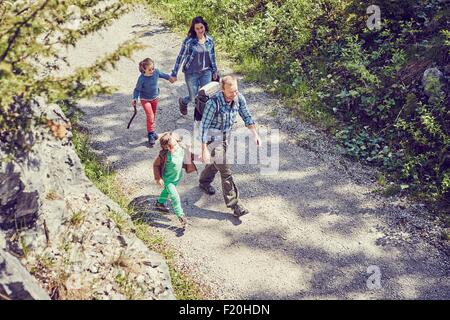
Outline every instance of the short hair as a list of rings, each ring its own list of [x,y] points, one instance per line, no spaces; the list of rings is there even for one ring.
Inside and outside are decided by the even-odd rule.
[[[139,71],[142,73],[144,73],[146,68],[150,65],[154,65],[154,61],[153,60],[149,58],[146,58],[140,62],[139,65]]]
[[[171,132],[166,132],[164,133],[163,133],[159,139],[160,139],[160,144],[162,149],[166,150],[168,146],[174,147],[179,141],[180,143],[181,139],[178,135],[178,134]]]
[[[230,75],[226,75],[228,76],[224,76],[221,80],[221,84],[223,89],[225,86],[226,85],[231,85],[236,84],[237,86],[237,80],[234,76]]]

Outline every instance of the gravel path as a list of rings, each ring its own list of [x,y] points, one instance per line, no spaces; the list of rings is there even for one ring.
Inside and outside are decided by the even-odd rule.
[[[240,90],[246,97],[255,119],[262,128],[280,129],[280,166],[277,175],[260,175],[260,165],[235,165],[233,169],[243,202],[252,213],[237,220],[225,206],[220,192],[213,196],[204,195],[198,187],[196,174],[187,176],[179,189],[185,211],[192,225],[183,233],[178,228],[178,223],[173,214],[161,215],[153,213],[148,201],[156,198],[161,190],[153,183],[151,163],[159,150],[146,148],[145,117],[141,107],[129,131],[125,128],[131,114],[130,99],[138,74],[137,64],[143,57],[151,57],[162,71],[170,72],[183,39],[168,29],[161,20],[140,9],[126,15],[102,32],[80,41],[77,47],[69,52],[69,62],[74,66],[87,65],[103,54],[111,51],[121,42],[135,35],[149,47],[133,55],[134,61],[123,59],[115,71],[103,75],[105,81],[118,87],[117,94],[81,102],[80,106],[86,113],[83,122],[92,135],[92,148],[117,170],[121,184],[134,203],[147,204],[146,218],[178,253],[180,266],[189,270],[193,278],[209,287],[211,297],[236,299],[380,299],[450,299],[450,273],[448,252],[433,244],[439,231],[427,217],[429,213],[423,205],[410,203],[400,198],[383,198],[373,192],[376,188],[375,171],[341,158],[332,143],[312,127],[295,120],[281,107],[279,102],[256,85],[240,81]],[[193,129],[190,120],[181,123],[176,102],[178,97],[187,93],[182,72],[174,85],[160,80],[161,93],[157,121],[157,132],[180,128]],[[381,274],[381,288],[375,289],[367,285],[369,266],[377,266]],[[220,178],[216,177],[213,185],[220,191]],[[238,127],[244,127],[239,118]]]

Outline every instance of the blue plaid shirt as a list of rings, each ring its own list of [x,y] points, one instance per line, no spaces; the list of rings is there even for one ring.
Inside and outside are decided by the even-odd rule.
[[[187,37],[183,42],[179,53],[176,60],[175,65],[172,71],[171,76],[176,77],[178,73],[179,68],[182,62],[185,61],[183,67],[182,71],[184,72],[188,69],[194,58],[194,53],[193,47],[198,43],[198,39],[196,38]],[[212,38],[208,35],[206,35],[205,48],[209,53],[211,64],[212,71],[213,73],[217,71],[217,68],[215,56],[214,42]]]
[[[208,101],[205,106],[200,124],[200,139],[202,143],[206,143],[212,140],[217,140],[213,138],[211,138],[221,134],[230,132],[235,121],[238,113],[243,120],[246,126],[253,125],[255,124],[249,111],[244,97],[240,92],[231,104],[226,103],[222,90],[211,97]],[[217,108],[219,108],[219,112],[217,112]],[[216,101],[218,103],[217,107]]]

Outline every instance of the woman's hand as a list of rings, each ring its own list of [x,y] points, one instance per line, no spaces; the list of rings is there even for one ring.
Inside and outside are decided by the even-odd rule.
[[[257,134],[255,135],[254,136],[254,141],[258,148],[259,147],[261,146],[261,140],[258,134]]]
[[[155,183],[162,187],[164,186],[164,182],[163,179],[158,179],[160,180],[154,180],[157,182]]]

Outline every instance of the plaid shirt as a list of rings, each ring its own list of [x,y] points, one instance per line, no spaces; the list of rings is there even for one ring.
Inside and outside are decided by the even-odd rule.
[[[176,77],[178,73],[179,68],[182,62],[185,61],[182,71],[184,72],[188,69],[194,58],[194,52],[193,47],[198,43],[198,39],[196,38],[187,37],[183,42],[182,46],[176,60],[175,65],[172,71],[171,76]],[[217,71],[217,68],[215,56],[214,41],[210,36],[206,35],[205,47],[209,54],[213,73]]]
[[[213,138],[224,133],[228,134],[230,132],[235,121],[238,113],[243,120],[246,126],[255,124],[249,111],[244,97],[240,92],[230,105],[226,102],[222,90],[211,97],[206,104],[203,113],[199,128],[200,130],[200,135],[199,139],[202,143],[206,143],[212,140],[217,140]],[[219,107],[219,112],[217,112],[217,107]]]

